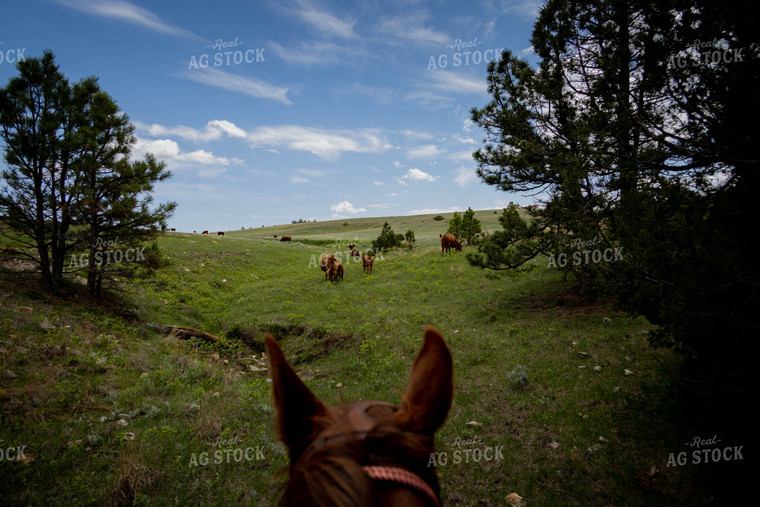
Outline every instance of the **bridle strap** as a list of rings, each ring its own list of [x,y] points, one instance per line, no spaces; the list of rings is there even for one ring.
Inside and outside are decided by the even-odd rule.
[[[399,483],[413,488],[421,492],[431,499],[436,506],[441,506],[438,498],[433,490],[422,478],[410,471],[402,468],[382,466],[364,466],[363,468],[368,475],[373,479]]]

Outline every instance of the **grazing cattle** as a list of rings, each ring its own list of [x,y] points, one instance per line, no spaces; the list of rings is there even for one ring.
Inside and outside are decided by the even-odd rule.
[[[350,255],[353,257],[360,257],[361,255],[359,251],[355,249],[352,249]]]
[[[176,232],[176,228],[171,228],[171,230],[170,228],[171,232]]]
[[[450,250],[453,246],[457,251],[463,250],[461,245],[454,235],[450,234],[446,234],[441,237],[442,256],[444,252],[450,252]]]
[[[351,244],[349,245],[348,246],[349,250],[353,250],[354,249],[356,245],[355,244]]]
[[[363,255],[362,258],[363,268],[363,272],[367,274],[371,274],[374,260],[373,257],[367,255]]]
[[[273,234],[274,238],[276,238],[279,236],[275,234],[274,236]]]
[[[198,232],[196,230],[195,229],[193,232],[194,234]]]
[[[435,467],[428,466],[429,461],[435,454],[434,435],[446,420],[453,398],[453,363],[451,353],[440,333],[430,326],[424,330],[424,341],[414,360],[407,385],[399,405],[377,400],[367,400],[337,407],[325,405],[296,374],[273,335],[265,335],[266,353],[268,357],[275,417],[276,433],[287,449],[289,462],[289,477],[279,505],[327,505],[441,506],[440,487]]]
[[[342,263],[336,259],[333,263],[332,268],[330,271],[330,280],[333,281],[343,280],[344,270]]]
[[[208,235],[208,230],[204,230],[202,233],[202,235]]]
[[[336,257],[332,254],[326,254],[321,257],[319,263],[321,268],[325,274],[325,282],[330,278],[331,280],[332,271],[332,267],[335,261],[336,261]]]
[[[218,232],[218,236],[224,236],[224,232],[220,231]]]
[[[280,239],[281,242],[289,242],[293,239],[289,236],[282,236]]]

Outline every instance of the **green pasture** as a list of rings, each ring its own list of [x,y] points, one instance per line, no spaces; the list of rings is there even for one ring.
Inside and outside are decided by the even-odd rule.
[[[330,404],[367,398],[398,402],[427,324],[436,327],[448,342],[454,358],[455,398],[448,419],[436,436],[438,472],[446,505],[506,505],[506,495],[517,492],[530,505],[692,505],[710,501],[693,467],[667,467],[669,453],[680,451],[689,431],[677,426],[674,389],[679,357],[667,350],[654,350],[647,345],[648,322],[617,313],[608,304],[585,302],[574,294],[571,282],[539,260],[516,272],[490,272],[469,266],[462,251],[441,256],[438,234],[445,232],[447,222],[428,216],[340,220],[226,232],[224,237],[168,232],[157,241],[167,263],[151,278],[130,281],[102,307],[46,296],[36,290],[32,273],[0,267],[0,367],[0,447],[24,446],[24,459],[0,461],[0,486],[4,503],[15,505],[274,505],[287,475],[284,448],[276,441],[263,346],[264,333],[274,334],[297,371],[315,393]],[[418,242],[413,250],[395,250],[377,255],[372,276],[349,258],[344,240],[367,246],[387,219],[397,234],[413,229]],[[327,283],[317,264],[320,254],[343,250],[346,269],[343,282]],[[148,324],[192,327],[220,337],[221,343],[179,339]],[[487,230],[496,230],[498,216],[490,210],[476,212]],[[474,448],[500,450],[490,460],[474,458]],[[275,241],[273,234],[293,236],[293,243]]]

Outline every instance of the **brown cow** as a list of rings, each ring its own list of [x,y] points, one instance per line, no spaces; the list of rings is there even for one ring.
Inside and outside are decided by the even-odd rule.
[[[462,247],[461,245],[454,235],[450,234],[446,234],[441,237],[442,256],[444,252],[449,252],[453,246],[457,251],[461,251]]]
[[[344,269],[342,263],[336,259],[332,266],[330,277],[330,280],[333,281],[343,280]]]
[[[202,235],[208,235],[208,230],[204,230],[202,233]]]
[[[363,255],[362,257],[363,267],[363,272],[367,274],[371,274],[374,260],[373,257],[367,255]]]
[[[282,236],[280,239],[281,242],[289,242],[293,239],[289,236]]]
[[[224,232],[220,231],[218,232],[218,236],[224,236]]]
[[[359,251],[355,249],[352,249],[350,255],[353,257],[361,257],[361,255]]]
[[[347,246],[349,247],[348,248],[351,250],[353,250],[356,245],[355,244],[351,244]]]
[[[279,237],[275,234],[273,235],[275,239],[276,238]]]
[[[171,228],[171,230],[170,228],[171,232],[176,232],[176,228]]]
[[[326,254],[321,257],[319,263],[321,268],[325,274],[325,280],[326,282],[330,276],[331,278],[332,271],[332,267],[335,261],[336,261],[336,257],[332,254]]]

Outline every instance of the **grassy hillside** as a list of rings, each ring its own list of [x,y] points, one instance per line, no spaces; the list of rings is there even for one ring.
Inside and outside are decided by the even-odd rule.
[[[531,505],[686,505],[709,498],[709,482],[700,483],[692,467],[667,467],[668,453],[680,451],[689,435],[675,426],[674,376],[679,359],[669,351],[651,349],[644,338],[649,323],[576,299],[569,283],[539,260],[517,272],[495,273],[469,267],[462,252],[441,256],[438,236],[447,226],[429,216],[387,218],[397,233],[413,229],[420,245],[412,251],[391,251],[377,258],[372,276],[347,259],[344,282],[328,283],[315,263],[332,241],[355,239],[365,243],[376,237],[385,219],[353,219],[228,232],[224,237],[169,233],[158,240],[168,264],[149,279],[134,281],[102,308],[47,296],[36,290],[33,275],[6,261],[0,278],[0,355],[3,361],[0,383],[0,447],[23,447],[23,456],[0,462],[0,491],[6,504],[275,505],[286,474],[284,448],[276,441],[262,340],[266,331],[275,334],[292,364],[313,391],[328,403],[370,398],[399,402],[426,324],[439,329],[453,351],[456,395],[447,421],[436,437],[436,449],[449,460],[438,467],[446,505],[505,505],[506,494],[517,492]],[[222,338],[220,343],[178,339],[147,324],[167,324],[197,328]],[[454,463],[454,450],[500,448],[497,459]],[[487,229],[494,230],[497,214],[478,212]],[[273,235],[292,234],[295,244],[275,242]],[[324,240],[328,245],[300,244],[297,239]]]
[[[368,218],[343,219],[328,221],[300,223],[224,232],[227,236],[272,239],[275,234],[279,236],[290,235],[295,242],[299,239],[348,241],[355,240],[368,244],[379,235],[383,225],[386,220],[397,234],[403,234],[410,229],[414,230],[417,243],[426,242],[430,244],[438,241],[439,234],[445,233],[448,227],[448,221],[453,216],[453,212],[437,214]],[[475,217],[480,220],[483,228],[491,232],[501,227],[497,218],[502,215],[500,210],[480,210],[475,212]],[[439,221],[433,220],[438,215],[443,216],[445,220]]]

